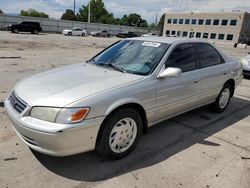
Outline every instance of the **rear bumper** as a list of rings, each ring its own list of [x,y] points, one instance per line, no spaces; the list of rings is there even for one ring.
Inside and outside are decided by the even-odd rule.
[[[104,117],[97,118],[83,121],[80,125],[66,129],[62,129],[57,131],[53,130],[54,131],[43,131],[36,129],[30,128],[31,123],[38,123],[43,121],[31,120],[31,118],[23,117],[19,117],[8,101],[5,101],[5,108],[8,115],[9,116],[14,129],[23,142],[28,145],[32,149],[45,154],[55,156],[65,156],[90,151],[95,149],[96,141],[98,133],[100,126],[104,119]]]

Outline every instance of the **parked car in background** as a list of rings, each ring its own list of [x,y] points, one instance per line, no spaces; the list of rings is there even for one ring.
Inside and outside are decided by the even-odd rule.
[[[37,34],[42,31],[42,29],[39,22],[26,21],[22,21],[24,22],[21,22],[17,24],[8,25],[7,28],[7,30],[9,30],[14,33],[23,32],[31,32],[33,34]]]
[[[67,29],[63,30],[62,34],[70,36],[86,36],[87,35],[87,31],[86,30],[79,27],[74,27],[71,29]]]
[[[180,37],[177,35],[168,35],[165,37]]]
[[[4,102],[4,106],[19,137],[32,149],[50,155],[63,156],[95,150],[103,156],[112,159],[117,159],[125,156],[135,148],[142,134],[147,128],[172,117],[196,108],[209,104],[214,112],[224,112],[234,94],[235,89],[242,79],[242,66],[240,62],[231,59],[219,51],[216,47],[204,40],[177,38],[149,37],[138,38],[121,40],[101,52],[85,63],[70,65],[45,72],[20,81],[13,89]]]
[[[99,31],[93,31],[89,34],[92,36],[97,37],[109,37],[112,35],[106,30],[103,30]]]
[[[241,60],[243,68],[243,75],[246,76],[250,76],[250,51],[247,56],[243,57]]]
[[[146,33],[148,34],[144,34],[140,37],[146,37],[159,36],[154,33]]]
[[[116,36],[119,38],[129,38],[138,37],[138,35],[137,34],[133,32],[128,31],[126,32],[122,32],[117,34]]]

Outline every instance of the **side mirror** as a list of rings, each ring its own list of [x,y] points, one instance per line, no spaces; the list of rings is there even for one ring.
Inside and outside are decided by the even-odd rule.
[[[166,69],[160,73],[157,77],[158,78],[165,78],[170,77],[168,78],[173,77],[179,77],[181,75],[182,71],[180,68],[170,67]]]

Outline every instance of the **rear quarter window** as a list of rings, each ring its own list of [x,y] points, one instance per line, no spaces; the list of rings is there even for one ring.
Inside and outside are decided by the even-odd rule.
[[[200,68],[203,68],[216,65],[223,63],[223,60],[221,56],[217,50],[209,44],[203,43],[197,43],[199,44],[195,44],[195,46],[197,50],[200,66]]]

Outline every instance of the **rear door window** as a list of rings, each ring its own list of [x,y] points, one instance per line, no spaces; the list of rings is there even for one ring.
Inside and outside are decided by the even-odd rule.
[[[165,65],[166,68],[171,67],[181,68],[182,72],[187,72],[196,69],[196,59],[195,50],[192,44],[182,44],[175,47],[175,48],[171,53]]]
[[[195,46],[197,50],[198,55],[200,64],[200,68],[202,68],[217,65],[222,63],[223,62],[222,58],[219,53],[215,50],[215,48],[208,44],[202,43],[197,43],[199,44],[195,44]]]

